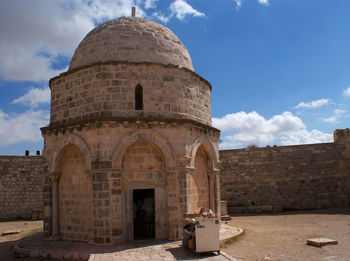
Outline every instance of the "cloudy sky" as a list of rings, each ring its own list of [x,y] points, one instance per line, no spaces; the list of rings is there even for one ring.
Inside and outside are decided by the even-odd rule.
[[[213,85],[212,98],[213,126],[222,130],[221,149],[240,148],[255,144],[259,146],[315,143],[332,141],[332,134],[335,129],[349,127],[350,99],[350,0],[344,0],[203,0],[0,0],[0,154],[22,155],[27,148],[32,152],[43,149],[43,142],[39,128],[48,125],[50,94],[47,80],[66,70],[75,49],[86,34],[96,26],[108,20],[130,15],[131,6],[137,6],[137,15],[159,22],[170,28],[182,41],[190,52],[196,72],[208,80]]]

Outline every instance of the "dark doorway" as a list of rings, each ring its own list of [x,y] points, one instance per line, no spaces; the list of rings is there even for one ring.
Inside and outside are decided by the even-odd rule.
[[[133,191],[133,213],[134,235],[134,240],[155,239],[155,204],[154,189],[137,189]]]

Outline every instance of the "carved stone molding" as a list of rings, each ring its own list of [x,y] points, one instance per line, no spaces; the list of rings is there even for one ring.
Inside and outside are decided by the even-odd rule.
[[[218,170],[209,170],[208,173],[208,177],[209,175],[210,179],[214,179],[219,175],[220,171]]]
[[[92,170],[85,170],[85,175],[86,173],[87,177],[92,179],[93,178],[93,174],[94,174]]]
[[[60,177],[60,172],[56,171],[57,172],[52,172],[48,174],[48,176],[51,180],[53,182],[58,182],[58,181]]]

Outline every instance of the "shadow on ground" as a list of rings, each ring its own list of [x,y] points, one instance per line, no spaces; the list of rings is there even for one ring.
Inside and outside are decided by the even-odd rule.
[[[53,259],[46,259],[42,258],[38,259],[38,258],[20,257],[16,254],[14,252],[14,245],[20,242],[23,239],[19,239],[17,240],[13,240],[4,242],[0,242],[0,260],[3,261],[48,261]],[[64,261],[62,260],[56,260],[59,261]]]
[[[219,256],[211,252],[209,253],[198,254],[191,251],[188,248],[181,245],[181,241],[164,241],[152,240],[134,241],[134,242],[117,245],[96,245],[78,242],[60,241],[51,242],[43,239],[43,233],[39,232],[24,239],[13,242],[11,242],[13,246],[15,244],[22,250],[29,250],[32,255],[39,256],[35,259],[16,259],[13,261],[22,260],[30,261],[39,260],[51,260],[49,259],[39,259],[43,257],[60,257],[64,256],[64,260],[71,256],[71,259],[75,259],[79,256],[81,260],[87,260],[90,255],[99,255],[104,254],[118,256],[121,254],[121,259],[123,259],[123,251],[139,253],[145,258],[151,258],[152,254],[163,253],[168,253],[167,256],[178,260],[192,260],[211,259]]]
[[[166,249],[166,251],[169,251],[173,256],[176,260],[196,260],[212,258],[218,256],[214,253],[205,253],[201,254],[195,253],[186,248],[182,246],[178,246],[180,247],[177,247]]]
[[[327,209],[307,210],[288,210],[280,212],[272,213],[232,213],[229,215],[233,218],[235,217],[254,216],[281,216],[296,215],[300,215],[305,214],[309,215],[316,214],[314,215],[323,214],[350,215],[350,208],[342,208],[340,209]]]

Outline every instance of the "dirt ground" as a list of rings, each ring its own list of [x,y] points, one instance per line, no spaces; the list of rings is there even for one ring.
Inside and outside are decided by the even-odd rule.
[[[222,250],[239,260],[248,261],[264,260],[273,261],[333,261],[350,261],[350,209],[345,210],[332,210],[300,212],[292,212],[280,214],[245,216],[236,216],[228,223],[245,229],[245,233],[232,243]],[[37,259],[21,258],[14,258],[11,248],[14,243],[34,229],[42,228],[42,221],[13,221],[11,222],[0,222],[0,233],[5,231],[14,230],[21,230],[20,234],[4,236],[0,236],[0,261],[37,261]],[[316,237],[326,237],[340,241],[338,245],[328,245],[321,248],[306,245],[306,239]],[[44,261],[46,259],[40,259],[40,261]]]
[[[295,261],[324,261],[350,261],[350,209],[345,210],[333,210],[283,213],[283,215],[266,215],[244,216],[236,216],[228,223],[245,229],[245,233],[230,245],[223,250],[237,259],[247,261],[264,260],[275,261],[279,260],[284,261],[288,260]],[[338,245],[327,245],[320,248],[306,245],[306,239],[316,237],[323,237],[338,240]]]
[[[0,237],[0,261],[36,261],[38,260],[27,258],[15,258],[12,249],[13,245],[19,240],[35,229],[36,230],[40,229],[44,226],[42,221],[10,221],[8,222],[0,222],[0,236],[3,232],[12,231],[20,231],[20,233],[11,235],[1,236]],[[40,261],[47,261],[44,259],[40,259]]]

